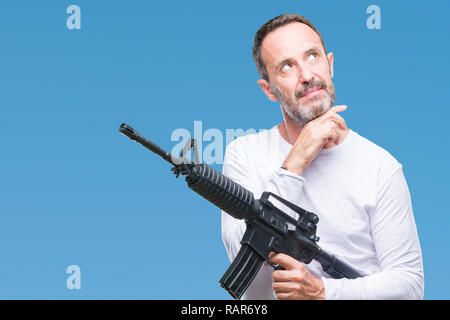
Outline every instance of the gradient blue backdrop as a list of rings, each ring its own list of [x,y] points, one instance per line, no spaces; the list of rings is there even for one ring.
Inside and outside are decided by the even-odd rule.
[[[0,199],[0,299],[231,299],[217,282],[229,264],[221,239],[219,210],[186,187],[184,181],[174,179],[168,164],[118,133],[119,124],[125,121],[168,150],[176,144],[169,139],[174,129],[185,128],[193,132],[194,119],[203,121],[203,130],[210,128],[270,128],[281,120],[279,105],[266,99],[256,83],[258,78],[251,56],[252,38],[259,26],[278,14],[295,12],[307,16],[322,32],[328,50],[335,53],[336,103],[350,106],[343,115],[351,128],[391,152],[402,164],[409,185],[423,253],[425,273],[425,299],[448,299],[450,259],[449,174],[449,128],[448,75],[449,71],[450,1],[169,1],[5,1],[0,3],[0,114],[1,118]],[[73,264],[81,267],[81,290],[67,290],[65,268]],[[366,9],[371,3],[381,7],[382,30],[368,30]],[[68,30],[66,9],[71,3],[81,7],[81,30]]]

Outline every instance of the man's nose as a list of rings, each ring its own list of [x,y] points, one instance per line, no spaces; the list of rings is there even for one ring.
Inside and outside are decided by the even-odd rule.
[[[299,75],[298,73],[299,80],[303,83],[309,82],[314,78],[314,74],[307,65],[302,65],[299,69]]]

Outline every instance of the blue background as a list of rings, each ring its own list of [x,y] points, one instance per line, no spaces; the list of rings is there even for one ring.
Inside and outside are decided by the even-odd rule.
[[[410,190],[423,253],[426,299],[448,299],[450,261],[449,212],[449,101],[448,97],[450,2],[446,1],[173,1],[15,1],[0,2],[0,115],[1,119],[0,198],[0,299],[231,299],[217,282],[230,264],[221,239],[219,210],[187,188],[181,179],[174,179],[168,163],[118,133],[119,124],[125,121],[169,151],[175,144],[169,137],[176,128],[185,128],[193,133],[194,120],[203,120],[203,130],[217,128],[224,132],[228,128],[269,128],[282,120],[279,105],[268,101],[257,85],[258,76],[251,57],[253,35],[263,23],[281,13],[300,13],[312,21],[322,33],[328,50],[335,53],[336,104],[346,104],[350,107],[342,114],[351,128],[386,149],[401,162]],[[81,290],[67,290],[66,285],[66,268],[73,263],[81,267]],[[370,30],[366,27],[367,7],[372,4],[380,5],[382,30]],[[81,30],[68,30],[66,9],[71,3],[81,7]]]

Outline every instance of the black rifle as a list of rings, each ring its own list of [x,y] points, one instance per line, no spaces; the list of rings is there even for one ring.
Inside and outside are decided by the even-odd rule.
[[[198,163],[195,138],[191,140],[184,148],[180,157],[175,157],[162,149],[129,126],[124,123],[119,128],[120,132],[154,152],[173,165],[172,171],[177,177],[181,174],[186,176],[185,180],[190,188],[236,219],[244,219],[246,223],[246,231],[241,241],[242,246],[237,256],[219,282],[235,299],[240,299],[257,274],[264,261],[268,261],[270,251],[286,254],[308,265],[314,258],[320,263],[324,271],[336,279],[345,278],[354,279],[362,276],[359,272],[333,255],[326,252],[317,245],[319,239],[316,235],[318,216],[301,208],[270,192],[264,192],[259,200],[256,200],[251,192],[207,165]],[[275,206],[269,201],[269,197],[273,197],[280,202],[298,214],[298,219],[293,218]],[[191,148],[194,148],[194,163],[184,157]]]

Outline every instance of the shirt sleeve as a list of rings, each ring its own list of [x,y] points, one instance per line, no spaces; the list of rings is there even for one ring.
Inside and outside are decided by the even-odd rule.
[[[424,287],[424,280],[421,249],[414,219],[409,190],[400,165],[400,167],[379,190],[377,204],[373,211],[369,213],[371,232],[381,271],[365,277],[356,279],[336,279],[322,278],[325,288],[326,299],[412,299],[423,299]]]

